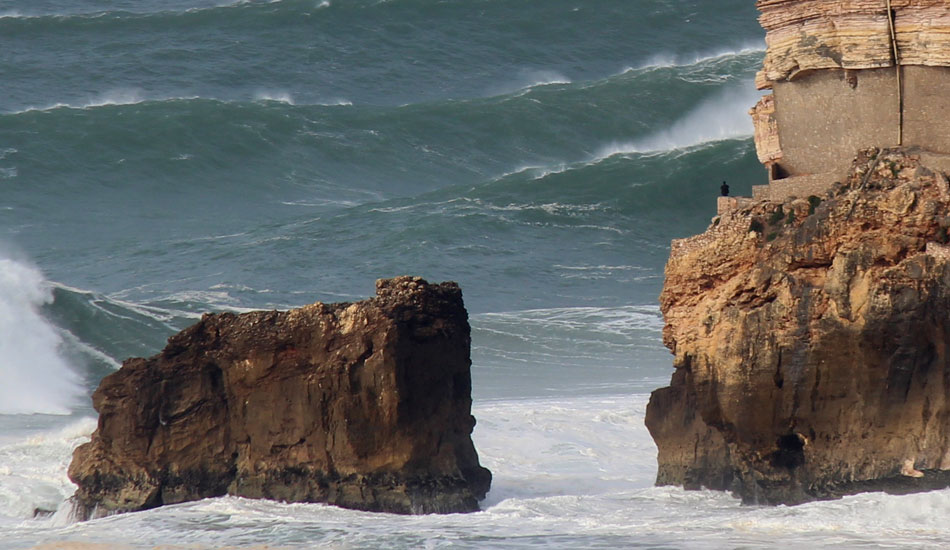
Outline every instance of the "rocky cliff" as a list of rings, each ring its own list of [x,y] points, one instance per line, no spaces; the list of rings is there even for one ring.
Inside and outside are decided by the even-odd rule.
[[[76,449],[68,474],[78,487],[75,499],[80,518],[141,509],[226,494],[298,502],[324,502],[350,508],[401,513],[441,513],[474,511],[489,489],[491,473],[480,465],[470,436],[476,421],[471,414],[470,328],[457,284],[430,285],[417,277],[377,281],[377,297],[362,302],[327,305],[320,303],[285,312],[205,315],[199,322],[169,339],[167,347],[157,356],[127,360],[120,370],[104,378],[92,398],[100,420],[90,442]]]
[[[757,6],[761,12],[760,23],[766,31],[767,50],[762,70],[756,80],[759,89],[771,87],[771,82],[792,78],[805,71],[819,69],[860,69],[893,66],[893,57],[887,12],[887,3],[883,0],[757,0]],[[950,11],[943,0],[891,0],[900,62],[907,65],[950,66]]]
[[[947,247],[950,209],[950,185],[942,172],[948,160],[921,152],[870,150],[856,158],[848,180],[834,184],[828,196],[787,200],[783,203],[758,202],[722,216],[702,235],[674,242],[660,302],[665,319],[664,343],[675,355],[671,386],[653,391],[645,421],[659,448],[657,483],[731,490],[749,502],[796,503],[866,490],[915,491],[950,485],[950,254]]]

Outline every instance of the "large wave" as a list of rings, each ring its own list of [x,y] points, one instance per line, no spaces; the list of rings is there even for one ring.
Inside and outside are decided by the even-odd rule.
[[[63,340],[54,326],[43,317],[40,310],[41,306],[52,301],[51,287],[44,279],[40,271],[21,260],[0,256],[0,381],[0,414],[69,414],[83,392],[80,377],[61,355],[60,350]]]
[[[724,90],[705,100],[670,126],[647,136],[625,143],[613,144],[601,150],[596,156],[601,159],[616,154],[622,154],[665,151],[685,148],[714,141],[752,137],[753,127],[748,111],[758,100],[761,96],[750,80],[737,87]]]

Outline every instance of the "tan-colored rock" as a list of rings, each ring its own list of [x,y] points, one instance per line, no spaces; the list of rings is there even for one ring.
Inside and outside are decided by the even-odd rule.
[[[418,278],[403,277],[377,281],[377,297],[353,304],[315,304],[285,312],[205,315],[201,321],[169,339],[167,347],[155,357],[128,359],[120,370],[104,378],[92,398],[100,420],[90,442],[76,449],[68,474],[78,486],[75,498],[79,517],[85,518],[228,494],[295,502],[324,502],[350,508],[401,513],[440,513],[474,511],[490,487],[491,472],[480,466],[471,435],[476,419],[471,415],[470,330],[459,287],[455,283],[429,284]]]
[[[757,6],[761,12],[760,23],[766,31],[767,50],[761,73],[755,78],[759,89],[770,88],[772,82],[791,79],[802,72],[818,69],[861,69],[892,66],[894,62],[885,0],[757,0]],[[950,11],[943,0],[891,0],[900,62],[906,65],[950,66]]]
[[[774,203],[765,201],[725,214],[705,234],[673,243],[660,304],[665,318],[664,343],[675,355],[671,385],[653,392],[645,421],[659,448],[657,483],[731,490],[748,502],[795,503],[865,490],[915,491],[950,485],[950,260],[943,251],[948,239],[950,195],[946,176],[919,159],[937,156],[895,150],[863,153],[855,162],[849,179],[825,196]]]
[[[759,101],[749,112],[753,120],[754,132],[754,141],[758,158],[762,164],[768,165],[782,158],[782,152],[780,144],[778,127],[775,115],[775,106],[774,95],[769,94],[762,97]]]

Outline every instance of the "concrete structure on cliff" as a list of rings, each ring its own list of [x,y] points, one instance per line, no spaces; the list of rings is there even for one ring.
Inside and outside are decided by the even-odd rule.
[[[868,147],[915,146],[934,153],[950,154],[950,125],[941,122],[950,110],[950,2],[943,0],[757,0],[761,24],[766,31],[767,49],[762,69],[756,76],[756,87],[769,91],[750,112],[754,120],[757,155],[769,172],[769,185],[755,186],[753,198],[779,200],[792,196],[819,195],[845,176],[857,151]],[[724,198],[719,209],[738,206]]]

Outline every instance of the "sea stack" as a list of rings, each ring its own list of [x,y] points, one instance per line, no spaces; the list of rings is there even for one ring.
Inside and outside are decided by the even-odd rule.
[[[104,378],[92,398],[100,420],[90,442],[76,449],[68,475],[79,486],[73,501],[81,519],[228,494],[293,502],[322,502],[355,509],[406,514],[472,512],[489,489],[492,474],[480,465],[471,437],[475,421],[471,413],[470,329],[460,290],[455,283],[430,284],[419,278],[403,277],[377,281],[377,296],[358,303],[314,304],[285,312],[263,311],[240,314],[206,314],[199,322],[169,339],[167,346],[158,356],[128,359],[118,371]]]
[[[659,448],[657,483],[733,491],[747,502],[794,504],[868,490],[907,492],[950,486],[950,212],[950,131],[936,116],[950,99],[950,17],[942,1],[893,0],[891,13],[884,2],[760,0],[768,49],[758,86],[775,90],[752,110],[758,156],[768,169],[769,184],[754,187],[754,197],[720,197],[719,215],[704,234],[673,242],[660,301],[665,320],[664,343],[675,355],[671,386],[653,391],[645,421]]]

